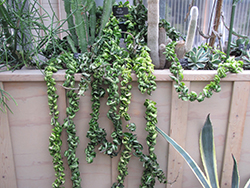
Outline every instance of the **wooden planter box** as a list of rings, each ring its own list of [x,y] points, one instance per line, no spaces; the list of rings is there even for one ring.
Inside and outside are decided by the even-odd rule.
[[[218,173],[221,180],[221,187],[230,187],[233,161],[231,156],[233,153],[238,162],[239,171],[241,178],[242,187],[250,176],[250,102],[249,98],[250,78],[250,70],[239,74],[231,74],[221,81],[222,92],[214,94],[211,98],[200,103],[196,102],[184,102],[178,99],[177,95],[173,88],[173,81],[169,78],[170,72],[166,70],[156,70],[155,74],[157,78],[157,90],[150,96],[141,94],[138,90],[135,75],[133,84],[132,99],[129,109],[131,116],[131,122],[136,123],[138,140],[145,146],[144,150],[147,150],[145,140],[146,136],[144,115],[145,111],[143,104],[147,97],[157,102],[158,114],[158,126],[175,139],[179,144],[183,146],[196,161],[201,165],[198,142],[199,134],[208,113],[210,113],[214,129],[218,166]],[[49,138],[51,130],[49,111],[47,100],[47,89],[43,74],[37,70],[23,70],[12,72],[5,72],[0,74],[0,85],[16,99],[18,106],[9,100],[8,104],[14,113],[0,113],[0,149],[1,153],[0,188],[49,188],[54,180],[54,171],[51,157],[48,150]],[[112,183],[116,181],[118,157],[112,159],[99,153],[92,164],[86,164],[84,150],[88,142],[86,135],[91,110],[90,91],[80,101],[80,110],[74,119],[77,127],[77,134],[80,138],[80,144],[76,153],[79,158],[82,183],[83,188],[97,187],[104,188],[110,188]],[[159,135],[157,139],[156,152],[160,166],[166,172],[169,183],[176,181],[171,185],[165,185],[157,183],[156,188],[171,187],[182,188],[201,188],[200,184],[187,165],[176,151]],[[184,82],[193,90],[199,92],[213,77],[216,71],[184,71]],[[143,167],[136,157],[132,157],[128,167],[129,174],[125,181],[125,188],[135,188],[139,187]],[[64,81],[64,70],[55,74],[59,96],[60,124],[65,117],[66,102],[65,91],[61,86]],[[102,100],[100,119],[100,126],[105,128],[109,136],[113,126],[106,116],[107,110],[104,98]],[[66,188],[71,188],[69,177],[70,170],[66,167]],[[66,141],[64,133],[62,140]],[[64,141],[63,148],[67,147]],[[76,79],[80,79],[79,74]]]

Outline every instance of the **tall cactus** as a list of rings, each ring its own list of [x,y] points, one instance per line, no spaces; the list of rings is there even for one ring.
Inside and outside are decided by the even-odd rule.
[[[80,0],[72,0],[72,10],[74,11],[75,21],[76,28],[76,32],[78,36],[78,41],[81,52],[86,52],[87,50],[87,40],[86,25],[86,21],[85,21],[83,16],[82,15],[83,11],[84,11]]]
[[[89,28],[90,26],[89,33],[90,31],[89,36],[89,45],[92,45],[94,42],[95,38],[95,34],[96,18],[96,4],[94,0],[93,4],[94,3],[91,9],[90,8],[89,17]]]
[[[104,0],[103,5],[103,12],[101,22],[100,30],[98,36],[101,36],[102,32],[102,31],[104,28],[109,19],[110,15],[112,10],[113,0]]]
[[[187,52],[191,50],[192,50],[192,48],[194,41],[195,34],[197,26],[198,12],[198,7],[194,6],[191,9],[191,19],[189,23],[188,32],[185,45],[186,49]]]
[[[151,50],[150,53],[151,58],[156,69],[160,68],[159,57],[159,46],[158,42],[159,34],[159,0],[148,0],[148,39],[147,37],[148,42],[148,46],[150,49]]]
[[[71,10],[71,0],[64,0],[64,8],[67,16],[67,20],[69,31],[71,35],[71,38],[74,42],[77,47],[78,45],[78,41],[77,37],[74,23],[73,18],[73,16]]]
[[[197,26],[198,12],[198,7],[194,6],[191,9],[191,19],[189,23],[188,31],[186,41],[178,41],[176,47],[175,52],[176,50],[177,58],[179,59],[183,58],[186,52],[188,52],[193,49],[192,48],[194,41],[195,34]]]
[[[64,0],[64,5],[65,11],[67,15],[67,20],[69,31],[71,35],[70,39],[68,36],[68,38],[71,45],[73,40],[75,46],[79,46],[80,51],[83,53],[87,51],[88,49],[88,45],[90,45],[91,46],[94,42],[96,34],[96,5],[95,0]],[[100,29],[98,36],[100,36],[105,26],[109,19],[112,10],[112,6],[114,2],[114,0],[104,0],[103,5],[103,12]]]

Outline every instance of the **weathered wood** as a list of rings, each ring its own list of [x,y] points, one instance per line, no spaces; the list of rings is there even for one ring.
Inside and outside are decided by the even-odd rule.
[[[249,93],[250,82],[234,82],[234,85],[232,93],[231,106],[229,114],[229,119],[227,131],[227,136],[225,145],[225,149],[223,165],[222,171],[221,182],[221,188],[226,188],[231,187],[231,181],[233,166],[233,162],[232,155],[234,155],[236,159],[240,159],[241,148],[244,130],[245,123],[245,119],[247,108]]]
[[[39,70],[17,70],[13,72],[8,71],[0,73],[0,79],[2,82],[29,81],[31,82],[44,81],[44,77],[43,73]],[[184,76],[183,81],[212,81],[214,78],[215,73],[216,75],[216,71],[212,70],[201,70],[197,71],[191,70],[185,70],[183,73]],[[231,74],[233,73],[228,74],[225,78],[221,79],[221,81],[249,81],[250,79],[250,71],[246,70],[242,72],[237,74]],[[156,70],[155,69],[154,74],[156,77],[156,81],[172,81],[172,79],[168,76],[172,75],[168,69],[163,69],[165,70]],[[56,74],[55,72],[53,76],[57,82],[64,82],[65,78],[65,70],[59,70]],[[81,74],[76,74],[75,77],[76,81],[80,81],[81,77]],[[132,77],[135,82],[137,79],[136,75],[132,73]]]
[[[177,94],[173,89],[173,83],[169,77],[170,73],[168,70],[156,70],[155,74],[157,78],[157,90],[153,92],[151,96],[141,94],[138,90],[135,75],[132,84],[132,97],[129,112],[131,116],[131,121],[137,125],[136,134],[139,142],[144,146],[144,151],[147,155],[147,150],[145,124],[145,108],[143,104],[146,98],[156,101],[158,114],[158,126],[168,134],[170,134],[181,146],[185,148],[198,164],[202,166],[200,158],[198,142],[199,133],[207,114],[211,113],[212,122],[214,127],[215,145],[217,153],[218,174],[221,180],[222,172],[228,162],[232,163],[231,152],[236,156],[241,177],[243,176],[242,185],[249,176],[249,170],[250,166],[249,157],[249,147],[248,143],[250,134],[248,130],[243,132],[242,126],[247,126],[249,130],[250,114],[249,89],[250,76],[249,71],[245,71],[239,74],[228,74],[229,81],[222,79],[221,85],[222,89],[221,93],[216,93],[210,98],[200,103],[196,102],[183,102],[177,98]],[[46,84],[43,80],[43,74],[39,71],[19,71],[23,73],[18,75],[16,71],[13,73],[1,73],[0,78],[7,80],[4,83],[5,89],[17,100],[18,108],[10,101],[10,107],[15,114],[8,114],[8,120],[10,125],[12,145],[15,162],[16,179],[19,188],[35,187],[39,188],[50,187],[55,178],[52,162],[52,158],[49,154],[48,147],[49,137],[52,128],[50,124],[49,108],[47,102]],[[95,187],[110,188],[112,183],[116,182],[118,157],[112,159],[108,156],[99,153],[96,147],[97,156],[92,164],[87,164],[84,151],[89,141],[86,137],[86,133],[89,129],[89,125],[91,109],[91,90],[89,90],[84,97],[81,97],[79,111],[74,119],[80,142],[76,152],[79,159],[82,182],[82,187]],[[173,182],[178,175],[177,181],[171,187],[183,187],[188,188],[199,187],[200,185],[196,178],[184,161],[178,164],[179,154],[173,151],[162,136],[158,136],[155,151],[157,155],[157,160],[164,172],[168,175],[167,179],[169,183]],[[189,88],[199,93],[202,89],[213,77],[215,71],[184,71],[184,81]],[[137,157],[133,156],[128,166],[129,175],[125,179],[125,187],[131,188],[139,187],[143,168]],[[61,87],[64,81],[65,71],[61,70],[53,76],[57,81],[57,92],[59,96],[58,100],[59,118],[60,123],[64,123],[66,104],[65,88]],[[108,109],[106,105],[107,95],[101,99],[100,120],[99,118],[100,127],[104,128],[107,132],[107,139],[111,141],[110,135],[113,128],[112,122],[106,116]],[[227,129],[228,121],[231,128],[233,124],[236,124],[236,132],[229,128],[228,132],[234,132],[236,138],[244,142],[241,149],[237,148],[239,144],[238,141],[229,142],[231,139],[229,134],[227,140],[225,135]],[[66,181],[65,187],[71,187],[70,175],[70,171],[67,166],[65,159]],[[66,133],[62,135],[63,143],[62,154],[67,147]],[[247,105],[247,117],[244,124],[243,121],[244,117],[242,105]],[[169,187],[169,185],[162,185],[157,180],[155,188]],[[223,163],[224,149],[228,158]],[[245,158],[238,158],[239,151]],[[230,144],[226,146],[229,150],[225,148],[225,140]],[[230,79],[239,80],[234,84]],[[229,169],[227,173],[231,176],[232,171]],[[80,73],[75,77],[80,80]],[[238,119],[234,116],[237,111]],[[201,74],[209,72],[206,76]],[[175,163],[170,161],[175,158]],[[3,113],[0,116],[2,122]],[[192,77],[193,81],[188,82]],[[173,173],[171,177],[170,172]]]
[[[170,137],[172,138],[180,145],[184,148],[185,147],[186,137],[187,120],[188,106],[188,102],[181,101],[176,93],[174,88],[174,84],[173,83],[172,92],[171,114],[170,123]],[[183,169],[183,163],[186,163],[185,162],[180,154],[171,146],[170,145],[168,156],[169,154],[168,163],[168,168],[167,179],[169,184],[167,184],[167,188],[171,188],[173,182],[175,187],[182,187]],[[190,86],[190,82],[185,82],[186,86],[188,87]]]
[[[17,183],[16,176],[14,159],[13,155],[12,144],[11,135],[9,125],[8,116],[8,112],[4,113],[0,111],[0,155],[1,153],[0,162],[1,166],[0,167],[0,187],[3,188],[17,188]],[[1,81],[0,83],[0,88],[5,89],[3,88],[3,84]]]

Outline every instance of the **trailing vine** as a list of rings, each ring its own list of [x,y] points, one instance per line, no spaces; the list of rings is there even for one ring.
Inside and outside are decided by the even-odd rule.
[[[67,90],[66,97],[67,95],[68,101],[68,106],[66,109],[66,113],[67,117],[64,120],[63,127],[66,131],[68,136],[67,143],[68,141],[68,149],[67,149],[64,154],[66,158],[67,156],[68,165],[71,171],[71,175],[72,185],[73,188],[77,188],[81,187],[81,181],[79,167],[79,160],[76,156],[76,149],[78,145],[79,141],[79,137],[77,136],[76,135],[76,131],[75,124],[73,120],[75,116],[77,111],[79,111],[79,102],[80,98],[77,92],[74,90],[75,86],[75,80],[74,76],[76,72],[77,74],[78,69],[78,65],[77,61],[72,58],[74,57],[67,54],[64,55],[66,56],[62,56],[63,60],[66,64],[67,68],[65,76],[66,80],[63,85]]]
[[[122,139],[121,141],[122,131],[120,115],[117,108],[120,102],[120,95],[118,91],[118,83],[120,82],[119,77],[122,72],[122,64],[124,64],[121,56],[123,51],[119,46],[121,35],[117,19],[113,16],[107,24],[105,28],[101,37],[93,47],[93,51],[96,56],[94,61],[92,65],[91,65],[93,73],[93,80],[91,84],[92,88],[92,108],[93,112],[91,114],[92,118],[90,121],[90,128],[86,136],[90,139],[90,141],[85,151],[88,163],[92,162],[96,155],[94,150],[96,145],[101,144],[98,150],[102,152],[111,156],[116,156],[118,151],[118,146],[121,145]],[[113,139],[112,143],[107,141],[106,136],[106,131],[100,128],[98,123],[99,115],[100,102],[100,98],[104,96],[106,90],[101,86],[104,84],[108,85],[107,91],[108,95],[107,103],[106,104],[110,107],[107,116],[112,122],[114,127],[114,132],[110,135]]]
[[[170,68],[170,72],[174,75],[170,76],[173,81],[174,79],[175,83],[174,87],[178,94],[178,97],[182,99],[184,101],[193,101],[197,100],[198,102],[202,102],[205,98],[209,98],[212,96],[213,92],[219,92],[221,89],[220,82],[222,78],[226,77],[229,72],[233,73],[237,73],[242,72],[243,62],[241,61],[236,61],[234,57],[229,57],[226,61],[219,64],[218,67],[217,72],[214,77],[214,80],[212,81],[203,88],[202,92],[198,94],[194,91],[189,92],[188,88],[182,80],[183,80],[183,69],[175,53],[173,53],[173,49],[175,48],[176,43],[171,43],[166,49],[165,53],[167,58],[171,55],[174,61],[173,60],[172,64]]]
[[[135,60],[135,64],[133,68],[138,78],[138,88],[141,92],[143,95],[146,91],[148,95],[151,95],[152,91],[154,91],[156,88],[155,78],[156,78],[153,74],[154,68],[154,64],[153,66],[152,61],[149,54],[144,47],[143,49],[142,47],[141,52],[137,58]]]
[[[55,86],[56,84],[55,79],[52,77],[54,72],[57,72],[57,69],[53,66],[47,66],[44,71],[45,75],[44,81],[45,80],[47,85],[48,103],[50,111],[51,119],[51,124],[54,128],[53,127],[51,135],[49,138],[49,148],[50,154],[53,158],[52,162],[53,162],[55,172],[55,176],[56,178],[52,185],[53,188],[61,187],[64,184],[65,180],[65,176],[64,169],[61,152],[62,141],[60,137],[61,137],[62,127],[58,121],[59,115],[58,107],[57,104],[57,100],[59,96],[56,94],[56,90],[57,90]]]
[[[155,153],[154,152],[155,148],[154,147],[156,144],[156,139],[158,135],[157,131],[155,130],[157,122],[157,108],[155,107],[156,103],[157,102],[151,101],[153,100],[146,99],[144,105],[146,108],[146,115],[145,119],[147,120],[147,124],[146,122],[147,127],[145,129],[148,133],[148,135],[146,139],[148,147],[149,152],[148,157],[144,156],[145,163],[144,161],[144,171],[141,180],[141,188],[153,188],[155,185],[155,179],[157,178],[159,182],[164,183],[166,183],[166,178],[163,171],[161,170],[157,161],[157,157]]]
[[[143,163],[144,170],[141,182],[141,187],[154,187],[156,177],[161,182],[166,183],[163,171],[159,167],[154,150],[157,134],[154,128],[157,121],[157,112],[154,102],[147,99],[145,103],[146,109],[147,130],[149,134],[147,138],[147,142],[149,149],[149,155],[142,153],[143,147],[138,141],[136,136],[133,132],[136,128],[135,124],[130,122],[131,118],[128,112],[129,105],[131,100],[132,79],[131,74],[133,70],[138,78],[138,89],[142,94],[147,93],[149,96],[156,88],[155,76],[153,74],[154,66],[149,55],[149,50],[146,45],[145,40],[145,24],[143,27],[143,32],[138,34],[140,28],[138,23],[134,24],[137,17],[127,17],[130,29],[125,35],[127,43],[127,50],[120,47],[121,31],[119,28],[117,19],[112,14],[109,21],[106,25],[101,35],[91,47],[90,51],[80,55],[77,59],[74,59],[72,54],[64,53],[59,56],[55,61],[58,68],[67,67],[64,86],[67,92],[68,106],[66,109],[67,116],[64,120],[62,127],[58,124],[61,128],[56,136],[60,138],[62,128],[65,129],[68,135],[68,148],[64,154],[67,159],[71,173],[72,187],[81,187],[81,181],[79,169],[79,160],[76,156],[76,149],[79,142],[79,138],[76,134],[76,128],[73,120],[79,109],[79,100],[89,88],[91,86],[91,97],[92,107],[91,118],[89,122],[89,129],[86,136],[90,140],[85,150],[87,163],[92,163],[97,154],[95,150],[97,146],[99,151],[114,158],[121,150],[121,156],[118,165],[118,173],[117,182],[112,185],[116,188],[124,186],[124,180],[128,173],[128,164],[133,154]],[[106,105],[109,107],[107,116],[112,122],[114,131],[111,134],[112,141],[110,143],[106,138],[107,134],[105,130],[99,126],[100,105],[100,101],[107,93],[107,100]],[[144,16],[146,10],[142,3],[135,8],[130,8],[134,16],[139,9]],[[75,73],[81,73],[82,75],[78,88],[76,88],[75,77]],[[129,131],[123,133],[122,121],[122,117],[128,122],[126,127]],[[64,173],[59,171],[60,179],[63,185],[64,179]],[[53,73],[48,72],[47,80],[52,77]],[[138,21],[145,23],[145,16]],[[61,142],[56,143],[60,151]],[[56,100],[52,98],[54,103],[56,104]],[[56,116],[60,113],[56,111]],[[56,72],[56,69],[52,71]]]
[[[92,118],[89,122],[89,129],[87,133],[86,137],[90,139],[90,140],[85,150],[86,158],[87,163],[92,163],[94,158],[96,157],[96,152],[94,151],[96,146],[104,141],[105,141],[106,131],[103,129],[99,127],[98,119],[99,119],[100,102],[100,98],[104,96],[105,92],[105,90],[101,87],[102,83],[102,76],[103,76],[99,70],[92,75],[93,77],[93,81],[91,82],[92,92],[91,90],[92,100],[91,98],[92,106],[92,113],[90,114]]]
[[[122,66],[122,71],[121,78],[122,78],[120,90],[121,95],[120,96],[120,102],[119,113],[122,118],[123,116],[125,120],[128,121],[131,119],[130,115],[127,113],[129,104],[130,104],[131,97],[131,93],[132,85],[129,83],[132,82],[131,71],[132,67],[130,63],[126,63],[128,64]]]

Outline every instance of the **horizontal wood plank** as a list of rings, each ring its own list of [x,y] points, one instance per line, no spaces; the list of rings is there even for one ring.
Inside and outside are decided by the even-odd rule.
[[[44,75],[42,71],[38,70],[19,70],[12,72],[8,71],[0,73],[0,80],[4,82],[29,81],[44,81]],[[183,81],[212,81],[216,72],[217,71],[211,70],[201,70],[197,71],[191,70],[185,70],[183,74],[184,74],[184,78]],[[227,77],[223,78],[222,81],[249,81],[250,79],[250,71],[246,70],[242,72],[237,74],[233,73],[228,74]],[[156,70],[155,69],[154,74],[156,77],[156,81],[172,81],[172,79],[168,76],[172,75],[168,69],[164,69],[166,70]],[[54,78],[58,81],[64,81],[65,79],[65,70],[59,70],[58,72],[54,74]],[[81,74],[76,74],[75,77],[78,82],[81,78]],[[137,80],[136,74],[132,74],[132,76],[133,80]]]

